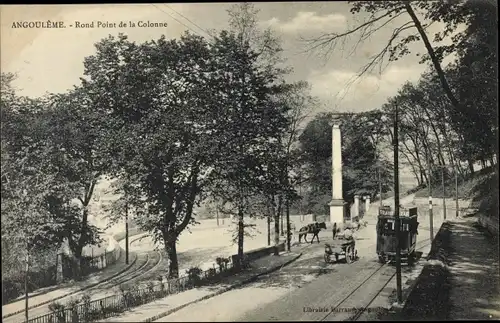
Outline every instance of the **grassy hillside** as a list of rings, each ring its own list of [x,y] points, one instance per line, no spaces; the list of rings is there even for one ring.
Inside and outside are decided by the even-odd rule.
[[[498,196],[499,190],[498,179],[492,167],[487,167],[467,177],[467,178],[458,180],[458,195],[459,199],[468,199],[472,200],[471,206],[478,208],[483,212],[498,216]],[[455,179],[453,178],[445,182],[445,198],[455,198]],[[438,184],[434,184],[432,188],[432,196],[436,198],[443,198],[443,192],[442,185]],[[428,198],[428,187],[424,187],[415,192],[415,197],[420,198]]]

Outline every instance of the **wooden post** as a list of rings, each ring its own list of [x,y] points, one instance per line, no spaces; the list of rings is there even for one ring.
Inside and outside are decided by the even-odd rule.
[[[399,153],[398,124],[398,107],[396,104],[395,108],[394,121],[394,131],[393,129],[394,137],[394,190],[395,198],[394,196],[395,208],[395,219],[396,249],[396,272],[397,294],[397,300],[400,305],[402,302],[402,293],[401,270],[401,261],[400,246],[401,248],[400,239],[400,219],[399,214],[400,210],[399,187],[399,162],[398,158]]]
[[[427,157],[428,177],[428,184],[429,204],[429,220],[430,224],[429,228],[430,234],[430,240],[433,241],[433,211],[432,192],[432,173],[431,168],[429,162],[428,155]]]
[[[442,181],[443,199],[443,220],[446,220],[446,200],[445,202],[446,195],[444,175],[444,164],[441,168]]]
[[[377,168],[378,172],[378,176],[379,188],[380,201],[380,205],[381,207],[383,206],[382,195],[382,189],[381,172],[380,166],[379,164]]]
[[[25,317],[27,323],[29,320],[28,310],[29,304],[28,286],[29,274],[29,247],[27,243],[26,256],[25,276],[24,288],[25,290]]]
[[[128,203],[126,203],[125,208],[125,261],[128,266],[129,263],[129,231],[128,212]]]
[[[454,173],[455,177],[455,200],[456,212],[455,212],[457,219],[459,215],[459,211],[458,190],[458,173],[456,167]]]

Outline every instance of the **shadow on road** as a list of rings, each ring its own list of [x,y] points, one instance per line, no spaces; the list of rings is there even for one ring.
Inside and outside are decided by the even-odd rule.
[[[336,264],[326,264],[323,257],[323,254],[319,255],[311,256],[304,258],[300,258],[293,263],[271,274],[263,276],[257,283],[257,287],[265,289],[268,288],[280,288],[301,287],[322,275],[333,273],[337,271],[337,266],[343,266],[347,265],[342,263]]]
[[[450,234],[449,241],[444,244],[446,257],[444,258],[447,266],[429,265],[425,267],[408,299],[404,310],[400,313],[387,313],[372,319],[383,320],[439,320],[498,319],[500,306],[499,269],[499,250],[496,241],[476,228],[472,222],[464,223],[452,222],[446,225],[446,229]]]

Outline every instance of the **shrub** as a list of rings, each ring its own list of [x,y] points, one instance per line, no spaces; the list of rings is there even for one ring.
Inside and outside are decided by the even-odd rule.
[[[217,276],[217,272],[216,268],[210,268],[207,273],[207,279],[212,280]]]
[[[244,254],[243,253],[243,258],[241,260],[242,269],[247,269],[251,267],[250,265],[250,261],[248,257]],[[226,268],[227,270],[227,267]]]
[[[71,321],[77,323],[79,322],[78,307],[79,303],[80,305],[80,300],[71,298],[68,302],[67,301],[66,307],[71,310]]]
[[[152,281],[148,281],[147,284],[147,288],[150,293],[154,293],[154,289],[155,285]]]
[[[51,312],[57,312],[65,309],[65,305],[60,303],[56,301],[55,301],[51,303],[50,303],[48,307]]]
[[[191,286],[199,286],[201,281],[201,274],[204,272],[198,267],[192,267],[186,271],[188,276],[188,285]]]
[[[81,300],[79,299],[74,298],[70,298],[70,300],[66,303],[66,307],[68,308],[72,308],[78,306],[76,305],[80,304]]]
[[[49,310],[53,313],[52,318],[55,318],[57,323],[65,323],[66,321],[65,305],[60,303],[56,301],[55,301],[48,305]]]
[[[3,305],[21,295],[23,287],[22,283],[13,279],[8,278],[2,280],[2,305]]]
[[[216,262],[219,267],[221,272],[226,270],[227,268],[227,266],[230,261],[230,259],[229,258],[221,257],[217,257],[216,260]]]
[[[90,321],[91,319],[91,310],[90,306],[91,302],[91,297],[89,293],[87,292],[85,292],[82,296],[80,300],[83,305],[82,308],[83,315],[82,313],[83,319],[85,321]]]

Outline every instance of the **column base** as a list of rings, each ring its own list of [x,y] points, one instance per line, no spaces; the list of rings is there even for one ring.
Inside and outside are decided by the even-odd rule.
[[[345,209],[345,208],[347,204],[343,199],[334,199],[329,203],[330,209],[330,222],[331,224],[335,223],[340,224],[340,223],[344,223]]]

